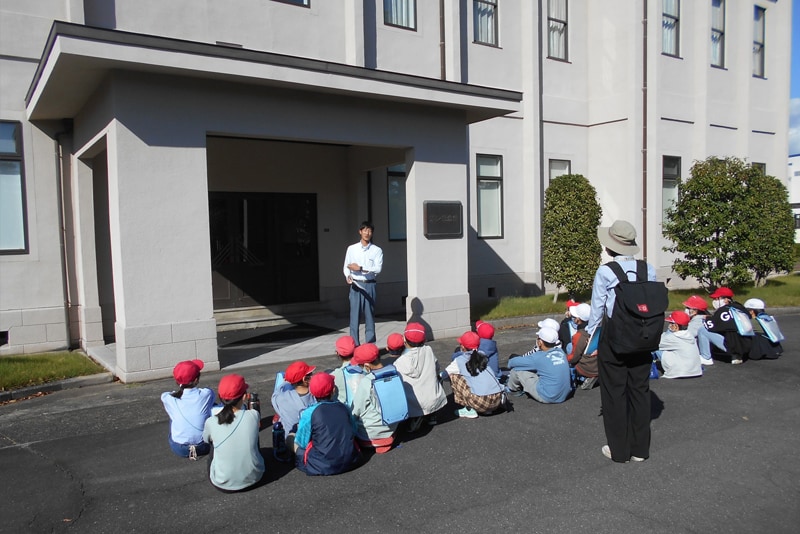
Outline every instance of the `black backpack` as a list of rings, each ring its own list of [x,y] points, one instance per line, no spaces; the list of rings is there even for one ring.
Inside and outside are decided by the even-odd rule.
[[[613,351],[621,355],[654,351],[658,349],[664,325],[665,313],[669,302],[667,289],[663,282],[648,281],[647,264],[641,260],[636,260],[637,281],[629,281],[626,273],[615,260],[606,264],[618,278],[619,283],[614,289],[616,298],[611,318],[606,318],[603,334]]]

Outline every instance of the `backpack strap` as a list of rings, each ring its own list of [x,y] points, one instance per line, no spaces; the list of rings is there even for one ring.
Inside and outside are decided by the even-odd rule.
[[[619,264],[619,263],[613,260],[604,265],[608,266],[617,277],[620,283],[624,283],[629,281],[626,273]],[[647,281],[648,279],[647,265],[645,261],[641,260],[636,260],[636,275],[638,281]]]

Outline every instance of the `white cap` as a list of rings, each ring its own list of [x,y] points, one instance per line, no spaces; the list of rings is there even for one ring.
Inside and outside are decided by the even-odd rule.
[[[555,329],[548,327],[542,327],[537,333],[537,337],[545,342],[549,344],[556,344],[558,341],[558,333]]]
[[[585,322],[589,321],[591,314],[591,309],[590,305],[585,303],[578,304],[580,305],[570,307],[569,310],[570,315],[578,318]]]
[[[760,299],[755,298],[751,298],[744,302],[744,307],[748,309],[760,310],[764,310],[766,307],[764,301]]]
[[[537,323],[539,328],[551,328],[557,332],[559,330],[560,326],[559,322],[551,318],[547,318]]]

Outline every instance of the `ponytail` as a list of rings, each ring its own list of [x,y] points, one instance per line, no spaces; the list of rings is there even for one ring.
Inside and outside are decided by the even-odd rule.
[[[467,361],[465,366],[467,370],[471,376],[477,376],[487,368],[488,364],[488,358],[482,353],[477,350],[473,350],[468,361]]]
[[[186,386],[187,385],[180,385],[180,386],[179,390],[175,391],[174,391],[170,394],[175,398],[180,399]]]
[[[217,415],[217,420],[220,425],[233,423],[235,416],[233,408],[237,404],[243,399],[243,395],[235,399],[227,400],[222,400],[223,404],[223,408]]]

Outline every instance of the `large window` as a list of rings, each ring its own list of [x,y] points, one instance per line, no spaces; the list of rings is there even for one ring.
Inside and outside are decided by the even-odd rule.
[[[23,254],[28,252],[25,199],[25,186],[22,157],[21,126],[19,122],[0,122],[0,254]]]
[[[567,0],[548,0],[548,57],[551,58],[564,60],[568,60],[567,4]]]
[[[478,218],[478,238],[495,238],[503,236],[502,174],[502,157],[491,155],[477,155],[477,196]]]
[[[415,30],[416,28],[416,0],[384,0],[383,4],[384,8],[384,24]]]
[[[497,0],[473,0],[474,38],[474,42],[497,46],[498,44],[498,9]]]
[[[406,240],[406,180],[405,165],[399,165],[387,168],[388,225],[388,236],[390,241],[395,240]]]
[[[674,205],[678,199],[678,183],[680,176],[681,158],[672,156],[663,156],[662,165],[662,221],[666,219],[666,211]]]
[[[717,67],[725,67],[725,0],[712,0],[711,35],[711,65]]]
[[[663,0],[662,19],[662,53],[673,56],[679,56],[679,42],[680,34],[679,30],[680,10],[679,0]]]
[[[753,62],[753,76],[760,77],[765,77],[765,55],[764,51],[765,43],[765,9],[755,5],[754,10]]]

